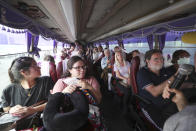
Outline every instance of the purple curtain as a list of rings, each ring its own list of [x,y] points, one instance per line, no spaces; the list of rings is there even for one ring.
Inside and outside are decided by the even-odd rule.
[[[30,52],[32,51],[30,51],[32,40],[32,34],[29,32],[26,33],[27,37],[27,52],[31,53]]]
[[[116,40],[118,41],[118,45],[122,48],[124,49],[124,47],[123,40],[121,38],[120,40]]]
[[[6,31],[6,29],[3,25],[2,30]]]
[[[42,50],[38,48],[39,36],[35,36],[34,38],[34,42],[33,46],[34,44],[33,51],[32,52],[35,56],[40,57],[39,52],[40,51]]]
[[[27,32],[27,52],[34,55],[38,57],[40,57],[39,53],[40,49],[38,48],[39,36],[34,36],[29,32]],[[32,43],[33,45],[32,49],[31,50]]]
[[[162,49],[166,46],[165,45],[166,34],[162,34],[164,35],[160,35],[158,36],[159,48],[160,50],[164,50]]]
[[[39,36],[35,36],[34,41],[34,47],[37,48],[39,40]]]
[[[147,40],[149,47],[150,50],[153,49],[153,35],[149,35],[148,37],[147,35]]]
[[[106,48],[110,49],[109,48],[109,42],[107,41],[104,43],[106,44]]]
[[[57,43],[55,39],[53,42],[53,53],[57,53]]]

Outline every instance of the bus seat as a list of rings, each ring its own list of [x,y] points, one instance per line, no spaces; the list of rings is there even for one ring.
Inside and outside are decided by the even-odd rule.
[[[113,53],[111,59],[112,71],[112,76],[116,77],[115,76],[115,73],[113,69],[114,68],[115,58],[115,53]]]
[[[137,79],[137,73],[139,69],[140,61],[140,60],[139,56],[135,56],[137,57],[132,58],[131,67],[131,84],[133,89],[133,93],[136,94],[138,93],[137,82],[136,77]]]
[[[58,79],[57,76],[57,72],[55,63],[51,62],[49,64],[49,70],[50,76],[55,83],[56,83]]]
[[[60,61],[57,66],[57,70],[56,68],[57,72],[57,77],[59,80],[62,76],[63,72],[63,68],[62,61]]]

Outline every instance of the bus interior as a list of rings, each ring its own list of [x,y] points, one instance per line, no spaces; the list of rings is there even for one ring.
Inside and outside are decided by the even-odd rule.
[[[0,75],[0,86],[0,97],[4,89],[10,82],[8,74],[8,69],[15,58],[23,56],[31,56],[41,65],[45,56],[50,55],[54,56],[56,65],[56,67],[61,60],[61,56],[62,50],[66,48],[68,50],[74,42],[77,42],[84,47],[84,49],[97,47],[101,46],[112,50],[117,46],[119,46],[128,54],[135,50],[139,50],[142,54],[151,49],[158,49],[162,51],[164,59],[171,59],[173,53],[177,50],[186,50],[190,55],[190,64],[196,67],[196,0],[0,0]],[[101,129],[99,130],[108,131],[129,130],[129,128],[120,128],[129,125],[126,120],[125,120],[119,116],[119,120],[114,121],[110,126],[114,126],[110,129]],[[147,130],[163,130],[151,125]],[[165,66],[172,65],[171,61],[166,61]],[[142,127],[135,130],[142,131]],[[105,100],[110,104],[109,100]],[[118,124],[122,122],[123,124]]]

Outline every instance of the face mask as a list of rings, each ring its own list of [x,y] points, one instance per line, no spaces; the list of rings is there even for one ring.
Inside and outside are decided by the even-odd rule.
[[[189,58],[185,57],[184,58],[180,58],[177,62],[179,65],[184,64],[190,64],[190,58],[188,57]]]

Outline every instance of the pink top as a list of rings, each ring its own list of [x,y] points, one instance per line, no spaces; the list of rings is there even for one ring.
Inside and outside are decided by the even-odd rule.
[[[65,80],[71,78],[69,77],[67,78],[63,78],[58,80],[54,86],[52,93],[54,94],[54,93],[58,92],[62,92],[67,86],[68,85],[64,82]],[[98,82],[95,78],[91,76],[91,77],[87,79],[83,79],[89,84],[96,90],[100,88],[100,86]]]

